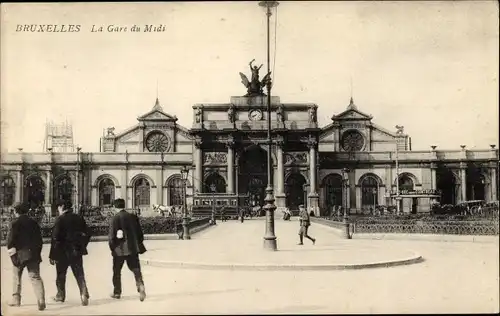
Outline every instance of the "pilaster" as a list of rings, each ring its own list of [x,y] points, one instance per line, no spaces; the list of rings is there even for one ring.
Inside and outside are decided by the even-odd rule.
[[[144,131],[145,127],[143,122],[140,122],[139,131],[138,152],[144,152]]]
[[[437,164],[433,162],[431,164],[431,189],[436,190],[437,188],[437,175],[436,177]]]
[[[15,196],[15,202],[18,203],[22,202],[22,191],[24,186],[23,175],[21,170],[17,170],[16,173],[16,177]]]
[[[52,190],[53,186],[53,175],[51,170],[47,170],[46,173],[45,195],[45,210],[46,214],[50,216],[52,213],[52,204],[51,206],[53,199],[52,194],[53,194]]]
[[[491,195],[490,193],[491,199],[491,201],[497,201],[498,199],[498,190],[497,183],[498,185],[497,174],[497,165],[493,162],[492,161],[490,168],[490,175],[491,179],[490,184]]]
[[[163,196],[164,198],[164,154],[162,151],[161,156],[161,163],[160,167],[157,171],[157,181],[156,179],[157,185],[157,204],[160,205],[164,205]]]

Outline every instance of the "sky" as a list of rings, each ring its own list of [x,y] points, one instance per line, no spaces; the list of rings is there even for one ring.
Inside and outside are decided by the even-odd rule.
[[[137,123],[137,117],[151,110],[157,96],[166,113],[179,117],[178,123],[190,129],[193,122],[192,106],[197,103],[229,103],[230,97],[246,94],[238,72],[248,73],[248,62],[255,58],[257,64],[266,63],[266,17],[263,9],[254,2],[180,3],[91,3],[1,4],[1,149],[9,151],[41,152],[43,148],[45,121],[72,121],[75,141],[85,151],[97,151],[104,128],[114,126],[117,133]],[[498,97],[499,40],[498,5],[496,1],[390,2],[282,2],[271,18],[271,65],[274,75],[273,95],[279,96],[282,103],[310,102],[319,105],[318,120],[323,127],[331,122],[331,116],[346,110],[352,92],[357,109],[374,116],[373,123],[394,131],[396,125],[403,125],[412,139],[412,150],[426,150],[433,144],[440,149],[459,149],[463,143],[470,149],[486,149],[499,142]],[[80,25],[80,32],[15,32],[19,24]],[[164,32],[144,32],[145,24],[165,27]],[[108,25],[127,28],[127,32],[107,32]],[[141,32],[130,32],[132,25],[141,26]],[[104,27],[104,32],[91,32],[93,27]]]

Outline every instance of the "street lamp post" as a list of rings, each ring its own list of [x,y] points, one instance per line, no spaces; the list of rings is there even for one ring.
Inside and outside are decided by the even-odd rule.
[[[343,180],[344,192],[344,209],[343,216],[344,234],[344,238],[347,239],[351,239],[351,236],[349,232],[349,226],[347,209],[348,207],[348,202],[347,200],[348,196],[347,191],[348,193],[348,174],[350,170],[347,168],[343,168],[342,171],[343,177],[342,182]]]
[[[190,220],[187,209],[186,189],[189,170],[187,166],[183,166],[181,170],[181,175],[183,183],[183,240],[187,240],[191,239],[189,228],[189,222]]]
[[[214,225],[216,225],[216,201],[215,196],[216,190],[216,186],[213,182],[210,186],[210,188],[212,192],[213,199],[212,208],[212,212],[211,217],[213,226]]]
[[[267,141],[268,145],[267,158],[267,168],[268,182],[266,190],[265,206],[266,214],[266,230],[264,238],[264,247],[266,250],[275,251],[277,250],[277,239],[275,235],[274,218],[274,212],[276,208],[274,204],[275,200],[273,194],[272,182],[271,181],[272,164],[271,147],[272,149],[271,128],[271,93],[272,85],[271,80],[268,80],[266,85],[267,91],[267,118],[268,122],[267,131]],[[276,1],[259,1],[259,6],[266,8],[267,24],[267,73],[270,74],[270,26],[271,8],[275,7],[280,4]]]

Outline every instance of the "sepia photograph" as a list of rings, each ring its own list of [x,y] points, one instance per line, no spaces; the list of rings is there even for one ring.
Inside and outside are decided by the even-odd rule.
[[[155,315],[500,313],[499,170],[499,2],[486,1],[282,1],[6,3],[0,4],[0,110],[1,314],[9,315]]]

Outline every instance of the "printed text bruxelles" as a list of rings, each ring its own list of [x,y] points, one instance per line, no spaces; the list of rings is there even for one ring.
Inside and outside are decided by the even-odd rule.
[[[62,25],[56,24],[18,24],[16,27],[16,32],[81,32],[81,25],[77,24],[76,25],[70,24],[69,25],[63,24]]]

